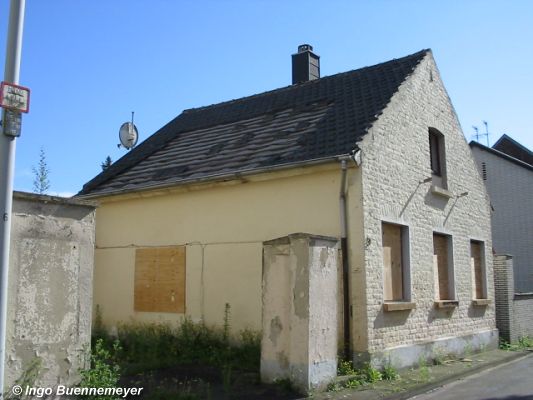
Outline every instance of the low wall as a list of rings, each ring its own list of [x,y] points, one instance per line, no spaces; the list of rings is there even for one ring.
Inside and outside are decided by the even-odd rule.
[[[90,346],[92,302],[92,278],[94,251],[94,216],[95,204],[69,199],[15,192],[13,206],[9,274],[6,349],[6,369],[5,384],[7,390],[34,363],[38,363],[38,374],[35,384],[39,386],[52,387],[58,384],[73,385],[79,378],[78,370],[86,365],[85,355]]]
[[[533,293],[527,294],[515,294],[515,288],[513,266],[513,258],[509,255],[498,255],[494,257],[494,278],[495,282],[496,314],[497,326],[500,332],[500,337],[507,342],[515,342],[521,337],[529,336],[533,338]]]

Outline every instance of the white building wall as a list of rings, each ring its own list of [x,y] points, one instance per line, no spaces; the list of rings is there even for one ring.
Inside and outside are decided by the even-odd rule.
[[[431,355],[420,351],[420,346],[437,341],[444,351],[458,352],[467,345],[496,344],[492,264],[492,251],[489,201],[480,176],[432,57],[428,56],[420,64],[411,77],[404,82],[383,113],[359,145],[362,150],[363,200],[364,207],[366,287],[367,295],[368,354],[381,354],[394,358],[394,352],[403,359],[401,365],[408,365],[422,355]],[[400,223],[409,227],[410,245],[411,299],[416,305],[416,309],[400,311],[384,311],[382,238],[381,225],[383,221]],[[433,263],[433,231],[452,235],[456,290],[458,307],[443,310],[436,307],[435,275]],[[430,183],[420,183],[431,175],[428,132],[429,126],[438,129],[445,137],[446,163],[448,190],[453,198],[448,198],[432,193]],[[485,245],[489,305],[477,306],[473,304],[473,290],[470,260],[470,239],[482,240]],[[456,338],[470,338],[458,344]],[[467,191],[467,196],[456,197]],[[406,347],[414,350],[405,352]]]
[[[493,209],[492,218],[493,246],[496,254],[508,254],[513,256],[515,289],[519,293],[533,293],[533,170],[519,165],[503,157],[474,145],[472,151],[477,161],[479,171],[482,172],[482,163],[485,163],[486,177],[485,183],[491,200]]]

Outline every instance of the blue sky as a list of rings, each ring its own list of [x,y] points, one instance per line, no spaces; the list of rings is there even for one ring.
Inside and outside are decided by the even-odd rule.
[[[533,1],[450,0],[446,1],[382,0],[327,1],[235,0],[202,1],[154,0],[27,0],[20,85],[31,87],[31,110],[23,119],[22,135],[17,142],[15,189],[32,191],[32,166],[37,165],[40,147],[44,148],[50,170],[51,193],[73,194],[101,170],[100,165],[108,154],[114,161],[126,153],[117,147],[119,126],[135,112],[135,120],[142,141],[187,108],[198,107],[286,86],[291,83],[291,56],[299,44],[310,43],[321,57],[321,72],[323,76],[374,64],[413,53],[424,48],[431,48],[467,139],[472,139],[474,124],[484,131],[482,120],[488,120],[491,144],[504,132],[533,150],[531,119],[533,112]],[[9,1],[0,0],[0,54],[4,63]]]

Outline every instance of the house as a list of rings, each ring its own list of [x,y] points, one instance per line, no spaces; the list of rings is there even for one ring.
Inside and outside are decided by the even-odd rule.
[[[512,265],[511,276],[501,278],[502,282],[514,281],[514,285],[509,290],[512,297],[497,317],[505,339],[513,341],[522,336],[533,336],[533,323],[531,316],[533,309],[533,204],[531,200],[533,196],[533,152],[520,144],[507,135],[503,135],[491,148],[476,142],[470,143],[478,168],[487,188],[493,209],[492,216],[493,248],[497,254],[512,256]],[[504,274],[505,270],[500,271]]]
[[[98,200],[94,284],[94,303],[101,306],[104,323],[111,325],[127,320],[173,322],[186,316],[212,324],[222,324],[224,303],[231,304],[233,329],[261,328],[262,253],[264,241],[300,232],[339,238],[343,249],[344,303],[342,336],[357,360],[370,360],[376,365],[390,362],[399,367],[417,363],[420,357],[496,345],[490,209],[487,193],[442,82],[430,49],[380,64],[321,78],[319,58],[310,45],[301,45],[293,58],[293,84],[279,89],[210,106],[185,111],[84,186],[77,197]]]

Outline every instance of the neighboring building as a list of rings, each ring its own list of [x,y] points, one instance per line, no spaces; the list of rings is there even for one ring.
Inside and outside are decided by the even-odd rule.
[[[479,170],[487,188],[493,210],[492,217],[493,248],[496,254],[507,254],[513,256],[515,291],[519,293],[533,293],[533,153],[506,135],[504,135],[490,148],[476,142],[470,143]]]
[[[95,203],[85,201],[19,192],[15,192],[13,198],[7,314],[5,388],[10,388],[17,381],[23,385],[27,383],[34,388],[52,388],[59,384],[70,386],[78,383],[80,378],[79,371],[87,365],[87,355],[91,341],[91,327],[93,280]]]
[[[429,49],[392,61],[320,79],[318,58],[309,46],[301,46],[293,58],[293,86],[206,107],[185,111],[84,186],[78,197],[98,199],[94,304],[101,305],[104,322],[110,325],[127,320],[176,322],[185,316],[211,324],[222,324],[224,303],[231,304],[232,329],[261,328],[262,242],[297,232],[343,238],[343,221],[347,222],[345,246],[349,281],[348,299],[351,342],[355,357],[405,367],[434,352],[458,352],[498,343],[495,323],[489,199]]]
[[[506,135],[504,135],[490,148],[475,142],[470,143],[474,157],[477,161],[479,171],[486,185],[490,198],[493,211],[492,216],[493,248],[494,253],[499,255],[495,264],[496,311],[497,323],[502,339],[511,342],[517,341],[520,337],[533,336],[533,254],[533,152]]]

